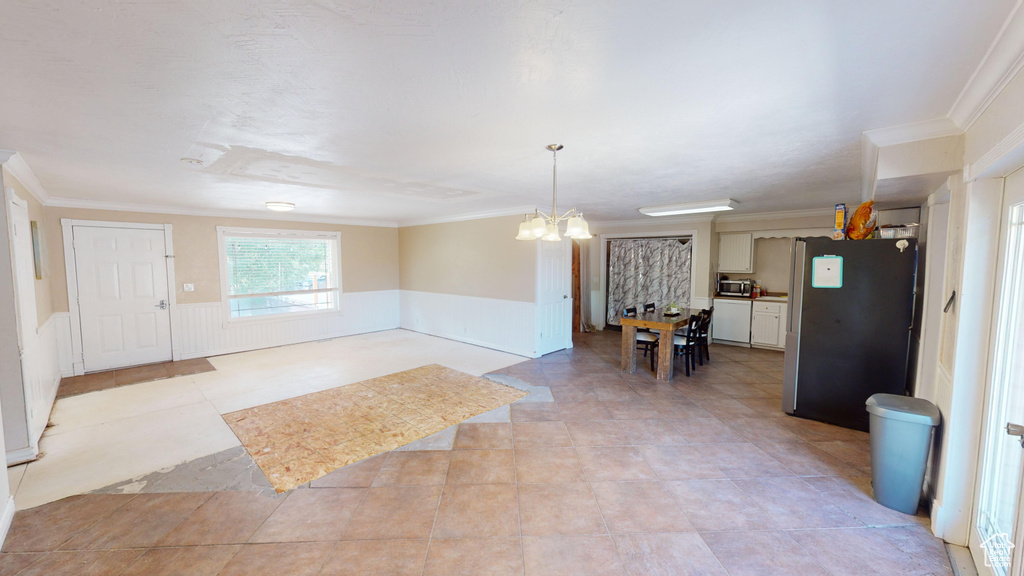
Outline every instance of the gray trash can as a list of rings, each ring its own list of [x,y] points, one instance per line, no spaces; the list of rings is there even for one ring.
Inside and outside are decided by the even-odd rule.
[[[870,415],[870,431],[872,486],[876,501],[889,508],[908,514],[915,514],[918,508],[933,429],[940,423],[940,413],[936,406],[927,400],[891,394],[875,394],[866,401],[866,408]]]

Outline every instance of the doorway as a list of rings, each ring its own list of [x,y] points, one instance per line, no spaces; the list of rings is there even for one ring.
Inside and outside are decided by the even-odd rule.
[[[572,333],[575,334],[581,332],[582,320],[582,300],[581,277],[581,255],[579,243],[574,238],[572,241],[572,265],[571,269],[572,279],[572,287],[571,297],[573,302],[572,315]]]
[[[172,360],[170,308],[173,303],[173,274],[169,225],[63,221],[74,354],[81,361],[75,363],[75,374]]]
[[[989,383],[985,409],[986,419],[982,439],[982,449],[974,519],[969,544],[980,575],[998,576],[1024,574],[1021,552],[1024,548],[1021,507],[1022,472],[1024,468],[1022,435],[1014,435],[1011,426],[1024,425],[1024,300],[1021,296],[1024,285],[1024,169],[1020,169],[1005,178],[1003,202],[1001,212],[1000,250],[997,272],[997,298],[991,352],[989,359]]]

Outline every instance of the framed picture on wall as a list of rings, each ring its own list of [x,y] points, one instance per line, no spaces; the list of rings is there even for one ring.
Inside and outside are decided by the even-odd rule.
[[[33,250],[33,256],[35,276],[36,280],[41,280],[43,278],[42,273],[42,266],[41,249],[39,229],[37,221],[30,221],[30,227]]]

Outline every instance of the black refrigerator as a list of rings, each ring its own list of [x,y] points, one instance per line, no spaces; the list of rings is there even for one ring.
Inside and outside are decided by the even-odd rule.
[[[796,238],[793,246],[784,374],[783,411],[791,415],[864,431],[868,430],[869,419],[864,402],[875,393],[904,394],[906,389],[911,330],[913,324],[917,261],[917,239],[833,240],[826,238]]]

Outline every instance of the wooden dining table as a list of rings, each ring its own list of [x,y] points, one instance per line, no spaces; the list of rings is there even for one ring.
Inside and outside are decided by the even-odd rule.
[[[678,315],[667,316],[663,307],[650,312],[639,312],[634,316],[621,316],[620,321],[622,328],[622,363],[621,368],[623,373],[636,373],[636,355],[637,349],[636,342],[637,328],[646,328],[659,333],[658,359],[657,366],[657,380],[671,381],[673,376],[673,335],[675,331],[687,325],[691,316],[699,313],[700,309],[686,308],[680,308]]]

